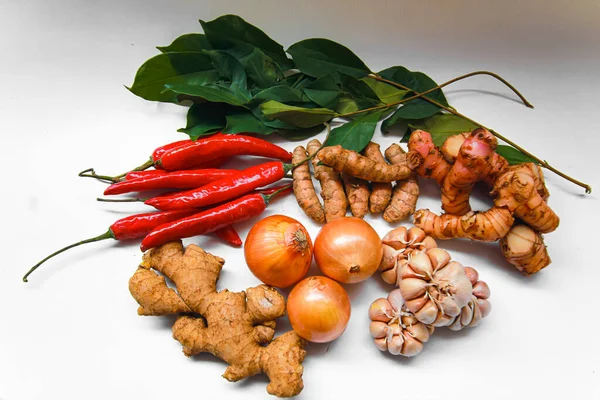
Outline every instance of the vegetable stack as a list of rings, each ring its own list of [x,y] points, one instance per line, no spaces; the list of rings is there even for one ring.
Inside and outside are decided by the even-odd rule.
[[[292,160],[292,155],[284,149],[264,140],[247,135],[227,135],[218,133],[195,141],[187,140],[174,142],[157,148],[152,154],[151,161],[127,173],[115,176],[98,175],[90,168],[79,175],[95,178],[113,183],[104,191],[105,196],[136,192],[162,191],[159,195],[147,199],[146,203],[160,210],[159,211],[133,215],[118,220],[102,235],[75,243],[55,252],[32,267],[23,278],[26,283],[28,276],[47,260],[71,248],[84,244],[106,239],[125,240],[142,239],[141,247],[142,251],[176,240],[212,233],[233,246],[241,247],[242,241],[232,225],[263,213],[272,197],[291,191],[291,185],[271,186],[284,178],[293,165],[284,162]],[[269,161],[243,170],[215,169],[215,160],[219,164],[237,155],[266,157],[282,161]],[[98,199],[105,201],[133,201],[137,199]],[[173,189],[186,191],[168,192]],[[158,169],[144,170],[153,166]],[[208,165],[212,168],[199,168]]]

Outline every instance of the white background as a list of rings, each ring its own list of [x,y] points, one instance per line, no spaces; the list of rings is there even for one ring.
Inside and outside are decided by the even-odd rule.
[[[103,233],[113,221],[130,213],[147,210],[143,205],[96,203],[105,184],[77,177],[77,172],[89,166],[110,174],[122,172],[146,160],[153,148],[184,137],[175,130],[184,125],[185,107],[146,102],[125,90],[139,66],[178,35],[201,30],[196,19],[209,20],[228,12],[240,15],[286,46],[307,37],[328,37],[352,48],[375,71],[395,64],[426,72],[439,83],[473,70],[491,69],[514,83],[537,108],[527,109],[504,87],[489,78],[477,77],[446,88],[449,100],[457,109],[502,133],[569,174],[592,185],[596,192],[586,196],[582,189],[547,171],[550,204],[562,218],[559,230],[545,236],[553,264],[535,277],[523,278],[501,257],[498,245],[455,240],[442,243],[459,262],[476,267],[492,289],[492,313],[479,327],[455,334],[440,328],[420,355],[410,360],[380,353],[370,342],[366,312],[370,302],[391,290],[377,278],[348,288],[352,298],[352,318],[344,335],[329,345],[309,345],[305,365],[303,399],[373,398],[442,399],[600,398],[600,347],[597,330],[599,305],[598,211],[600,126],[598,120],[600,6],[597,1],[356,1],[212,1],[24,1],[0,0],[0,133],[2,154],[0,294],[0,399],[179,399],[267,398],[264,375],[233,384],[220,377],[227,365],[207,354],[188,360],[171,336],[172,318],[140,317],[126,284],[141,258],[137,243],[123,244],[107,241],[73,249],[45,265],[24,285],[20,277],[35,262],[61,246]],[[185,243],[197,243],[227,260],[219,286],[239,291],[259,283],[246,268],[242,252],[207,238],[193,238]],[[314,240],[318,230],[290,197],[273,203],[265,214],[284,213],[304,222]],[[439,188],[424,182],[418,206],[440,211]],[[399,132],[383,137],[378,131],[374,139],[384,147],[399,139]],[[383,236],[391,227],[377,217],[366,218]],[[253,222],[237,225],[243,238]],[[278,331],[282,332],[290,326],[283,320]],[[280,142],[291,151],[296,143]],[[488,201],[473,203],[487,209]]]

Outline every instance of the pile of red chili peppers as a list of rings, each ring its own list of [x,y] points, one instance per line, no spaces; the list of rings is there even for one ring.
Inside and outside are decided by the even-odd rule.
[[[175,192],[168,192],[143,200],[149,205],[160,210],[126,217],[114,222],[105,233],[70,245],[51,254],[32,267],[22,279],[26,283],[28,276],[47,260],[71,248],[87,243],[108,239],[123,240],[142,239],[140,250],[144,251],[171,241],[214,232],[221,239],[234,246],[242,246],[242,241],[232,225],[256,216],[263,212],[272,198],[280,194],[291,192],[291,184],[275,187],[269,186],[279,181],[292,169],[290,152],[265,140],[246,135],[230,135],[219,133],[194,141],[182,140],[156,148],[147,162],[127,173],[115,176],[97,175],[93,169],[82,171],[80,175],[113,183],[104,192],[105,196],[137,192],[180,190]],[[241,156],[256,156],[280,160],[267,162],[241,170],[217,168],[232,157]]]

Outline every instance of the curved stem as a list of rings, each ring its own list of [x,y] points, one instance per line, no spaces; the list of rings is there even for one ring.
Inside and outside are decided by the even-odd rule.
[[[331,127],[329,123],[327,122],[322,123],[325,125],[327,129],[327,133],[325,139],[319,148],[311,155],[309,153],[308,157],[294,164],[283,164],[286,169],[286,173],[291,170],[301,165],[315,157],[318,152],[323,148],[324,148],[331,132]],[[367,110],[362,110],[365,111]]]
[[[89,168],[79,173],[77,176],[94,178],[108,183],[116,183],[122,181],[125,176],[130,172],[135,171],[142,171],[148,169],[156,164],[151,158],[141,165],[131,170],[121,174],[113,176],[101,175],[96,174],[93,168]]]
[[[30,269],[23,277],[23,282],[28,282],[28,276],[36,270],[40,266],[45,262],[51,258],[65,251],[83,244],[99,241],[107,239],[116,239],[113,233],[110,229],[101,235],[88,239],[77,242],[63,248],[51,254],[39,262]]]
[[[444,105],[433,99],[423,96],[424,92],[420,97],[432,104],[448,112],[464,119],[472,123],[488,130],[495,136],[524,154],[533,159],[543,167],[551,171],[565,179],[585,189],[586,193],[591,193],[592,189],[590,185],[582,182],[571,177],[551,166],[548,162],[537,157],[512,141],[495,131],[466,116],[452,108]],[[371,74],[370,76],[379,81],[386,83],[404,90],[409,90],[415,92],[411,88],[387,79],[381,77],[375,74]]]
[[[523,102],[528,108],[534,108],[534,106],[511,84],[499,75],[489,71],[473,71],[475,72],[468,73],[452,79],[428,90],[420,93],[415,92],[416,94],[412,96],[393,103],[388,104],[355,111],[350,113],[339,115],[336,117],[346,117],[367,112],[394,107],[412,100],[423,97],[428,94],[451,84],[470,77],[478,75],[489,75],[499,80],[511,89]],[[369,74],[368,76],[374,79],[381,81],[380,77],[375,74]],[[409,88],[407,89],[414,92],[414,91]]]

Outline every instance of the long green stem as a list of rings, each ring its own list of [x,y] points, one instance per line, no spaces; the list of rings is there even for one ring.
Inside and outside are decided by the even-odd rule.
[[[23,282],[28,282],[28,276],[36,270],[40,266],[45,262],[51,258],[65,251],[83,244],[99,241],[107,239],[115,239],[114,235],[110,229],[101,235],[88,239],[77,242],[63,248],[51,254],[39,262],[30,269],[23,277]]]
[[[94,169],[90,168],[82,171],[77,176],[94,178],[103,181],[110,183],[116,183],[122,181],[125,176],[130,172],[135,171],[143,171],[155,165],[155,163],[151,158],[143,164],[131,170],[121,174],[113,176],[101,175],[96,174]]]
[[[452,114],[462,118],[472,123],[488,130],[497,137],[537,162],[543,167],[551,171],[565,179],[585,189],[586,193],[591,193],[592,189],[590,185],[587,184],[575,179],[551,166],[548,162],[539,158],[497,132],[466,116],[452,108],[440,103],[437,101],[421,94],[420,97],[432,104]],[[375,74],[368,75],[377,80],[391,85],[404,90],[409,90],[419,94],[410,88],[398,83],[381,77]]]
[[[489,75],[499,80],[512,90],[522,101],[527,108],[534,108],[534,106],[511,84],[499,75],[489,71],[475,71],[470,73],[459,76],[421,93],[414,92],[417,93],[410,97],[402,99],[396,102],[388,104],[355,111],[337,116],[341,118],[355,115],[367,112],[391,108],[415,99],[423,97],[428,94],[451,84],[470,77],[478,75]],[[369,77],[378,80],[375,74],[370,74]]]

